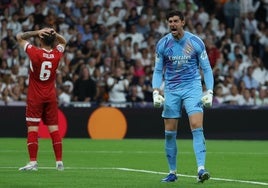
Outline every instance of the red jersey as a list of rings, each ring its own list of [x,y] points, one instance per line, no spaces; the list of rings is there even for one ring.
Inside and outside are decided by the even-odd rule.
[[[56,77],[56,73],[61,57],[63,56],[64,48],[62,45],[58,45],[53,49],[49,51],[45,49],[39,48],[29,43],[27,43],[24,48],[30,59],[30,60],[29,83],[27,101],[31,101],[37,103],[53,101],[57,100],[56,93],[55,83]]]

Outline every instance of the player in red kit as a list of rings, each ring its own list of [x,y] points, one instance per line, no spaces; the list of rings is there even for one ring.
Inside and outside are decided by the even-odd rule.
[[[36,171],[38,168],[37,164],[38,142],[38,132],[39,124],[41,120],[47,125],[51,138],[56,161],[56,170],[64,170],[62,159],[62,139],[59,133],[58,124],[58,107],[56,91],[56,73],[60,60],[63,55],[66,44],[66,40],[52,28],[44,28],[40,30],[26,32],[17,34],[16,38],[19,44],[27,54],[30,60],[29,75],[29,84],[27,97],[26,114],[26,123],[28,131],[27,140],[27,144],[30,161],[26,166],[19,168],[19,170],[32,170]],[[38,37],[40,40],[40,47],[35,46],[28,41],[33,37]]]

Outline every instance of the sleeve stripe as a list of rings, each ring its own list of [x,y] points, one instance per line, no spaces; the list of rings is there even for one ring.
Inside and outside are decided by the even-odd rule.
[[[27,47],[29,44],[29,42],[26,42],[24,46],[24,51],[26,52]]]

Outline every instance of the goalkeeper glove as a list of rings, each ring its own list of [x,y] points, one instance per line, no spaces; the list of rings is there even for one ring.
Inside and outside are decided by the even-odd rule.
[[[162,107],[163,104],[165,100],[164,97],[159,94],[159,91],[155,90],[154,92],[153,90],[153,103],[154,107],[158,108]]]
[[[203,96],[201,100],[204,107],[211,107],[212,105],[213,95],[213,91],[212,90],[208,90],[204,96]]]

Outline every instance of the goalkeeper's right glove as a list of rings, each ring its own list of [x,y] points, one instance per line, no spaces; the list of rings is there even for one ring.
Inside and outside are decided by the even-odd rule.
[[[154,107],[158,108],[162,107],[163,104],[165,100],[164,97],[159,94],[159,91],[155,90],[154,92],[153,90],[153,103]]]
[[[213,98],[213,91],[212,90],[208,90],[204,96],[203,96],[201,100],[203,104],[203,106],[208,108],[212,106]]]

